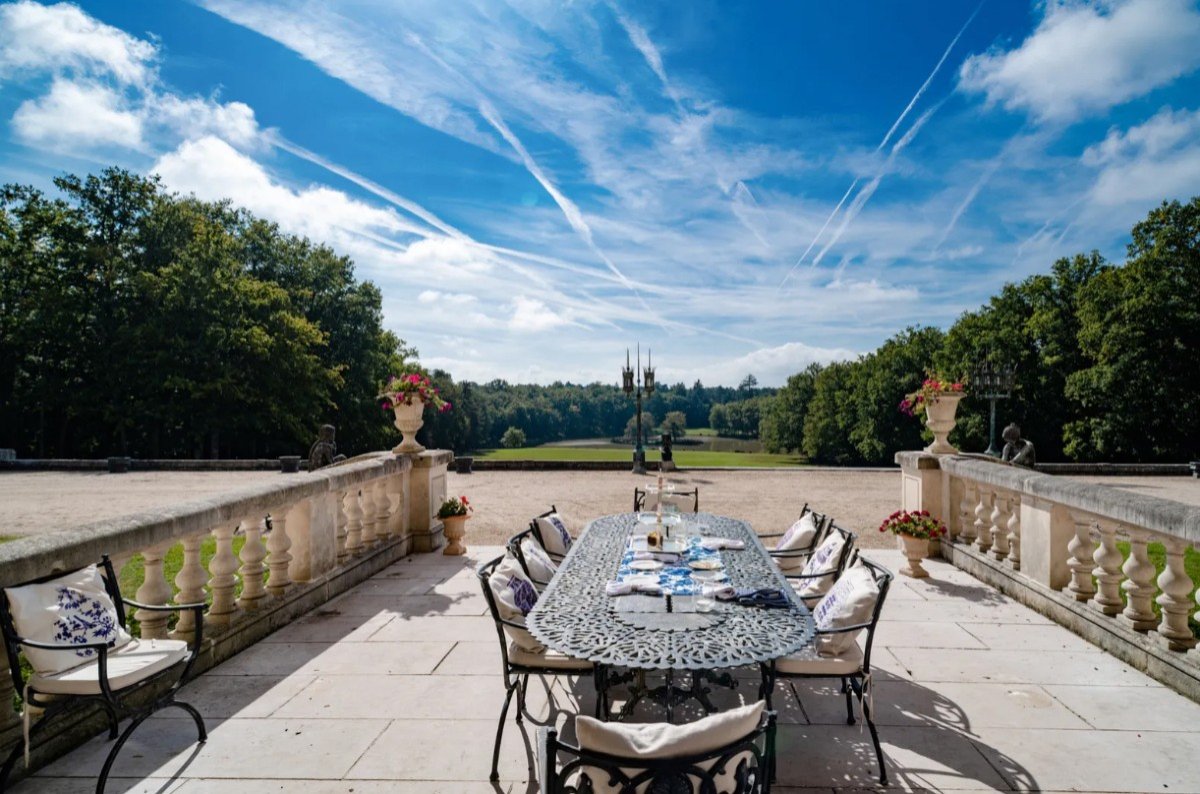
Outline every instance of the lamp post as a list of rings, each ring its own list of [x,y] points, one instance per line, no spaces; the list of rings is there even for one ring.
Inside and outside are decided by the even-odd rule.
[[[985,454],[998,458],[1002,452],[996,444],[996,400],[1010,398],[1015,379],[1015,366],[1005,363],[995,363],[989,353],[978,363],[973,374],[972,395],[989,400],[989,444]]]
[[[642,399],[643,393],[648,396],[653,392],[655,375],[651,362],[651,356],[649,348],[646,368],[642,368],[640,358],[640,343],[637,348],[637,372],[631,366],[629,352],[627,348],[627,362],[622,371],[622,389],[628,395],[635,396],[636,414],[636,437],[632,473],[645,475],[645,452],[643,444],[642,411]]]

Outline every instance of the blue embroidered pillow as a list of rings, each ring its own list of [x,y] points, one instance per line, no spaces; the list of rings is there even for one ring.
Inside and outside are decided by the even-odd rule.
[[[96,564],[47,582],[4,590],[18,635],[30,640],[72,646],[106,642],[114,649],[128,643],[131,637],[119,624],[115,605],[106,590]],[[23,646],[22,650],[36,672],[42,676],[64,671],[88,662],[96,657],[97,652],[90,648],[77,648],[73,652],[44,650]]]

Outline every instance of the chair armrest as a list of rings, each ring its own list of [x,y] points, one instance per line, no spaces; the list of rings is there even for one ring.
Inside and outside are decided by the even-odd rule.
[[[768,554],[773,557],[788,558],[807,556],[811,556],[814,551],[813,546],[796,549],[782,549],[784,550],[769,549]]]
[[[871,622],[867,622],[839,628],[830,628],[826,629],[820,628],[815,629],[817,634],[833,634],[865,629],[869,629],[871,626]]]
[[[122,597],[123,603],[141,610],[156,612],[165,612],[191,610],[202,610],[206,608],[207,604],[203,602],[197,603],[171,605],[173,604],[159,605],[151,605],[138,602]]]
[[[61,651],[72,651],[84,649],[98,650],[102,653],[114,647],[116,641],[104,642],[97,642],[82,644],[71,644],[49,643],[27,639],[18,636],[14,638],[16,643],[40,650]]]
[[[797,573],[799,574],[792,574],[784,573],[785,578],[792,579],[818,579],[836,575],[836,569],[832,569],[827,571],[809,574]]]
[[[528,627],[525,624],[519,623],[511,619],[504,618],[496,616],[497,621],[503,625],[509,626],[527,631],[528,631]]]

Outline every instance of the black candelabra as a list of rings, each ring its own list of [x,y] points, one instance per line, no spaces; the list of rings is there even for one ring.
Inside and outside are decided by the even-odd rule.
[[[636,433],[632,472],[636,474],[645,474],[645,451],[643,441],[642,412],[642,396],[652,394],[655,384],[655,374],[651,362],[650,350],[648,349],[647,364],[643,370],[640,359],[640,343],[637,348],[637,371],[631,367],[629,350],[627,348],[627,362],[622,371],[622,389],[628,395],[635,396],[636,406]]]
[[[1012,364],[994,361],[989,353],[977,364],[973,373],[971,388],[971,395],[989,400],[989,444],[985,454],[999,458],[1001,451],[996,442],[996,400],[1011,398],[1016,370]]]

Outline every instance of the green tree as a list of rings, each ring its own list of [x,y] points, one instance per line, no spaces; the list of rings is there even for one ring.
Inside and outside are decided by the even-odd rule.
[[[1200,196],[1185,204],[1176,201],[1162,204],[1134,227],[1126,265],[1101,272],[1085,286],[1079,304],[1079,344],[1089,363],[1068,377],[1065,394],[1079,405],[1079,416],[1066,424],[1065,436],[1068,455],[1084,459],[1153,461],[1194,459],[1200,452],[1200,430],[1195,421],[1200,404],[1200,310],[1195,297],[1200,293]]]
[[[846,362],[834,362],[821,370],[815,378],[813,396],[809,403],[804,422],[804,454],[812,461],[826,464],[845,465],[858,462],[858,456],[850,440],[850,425],[851,415],[840,407],[851,399],[851,377],[853,365]]]
[[[526,443],[526,435],[524,431],[519,428],[514,426],[510,426],[501,437],[500,442],[502,447],[512,449],[525,447]]]
[[[822,368],[820,364],[814,363],[801,372],[789,377],[785,386],[769,401],[760,421],[759,437],[767,451],[776,453],[791,450],[801,450],[803,445],[803,429],[808,406],[814,394],[816,378]]]
[[[665,433],[669,433],[675,440],[686,436],[687,429],[686,414],[682,411],[671,411],[666,414],[663,420],[660,432]]]

